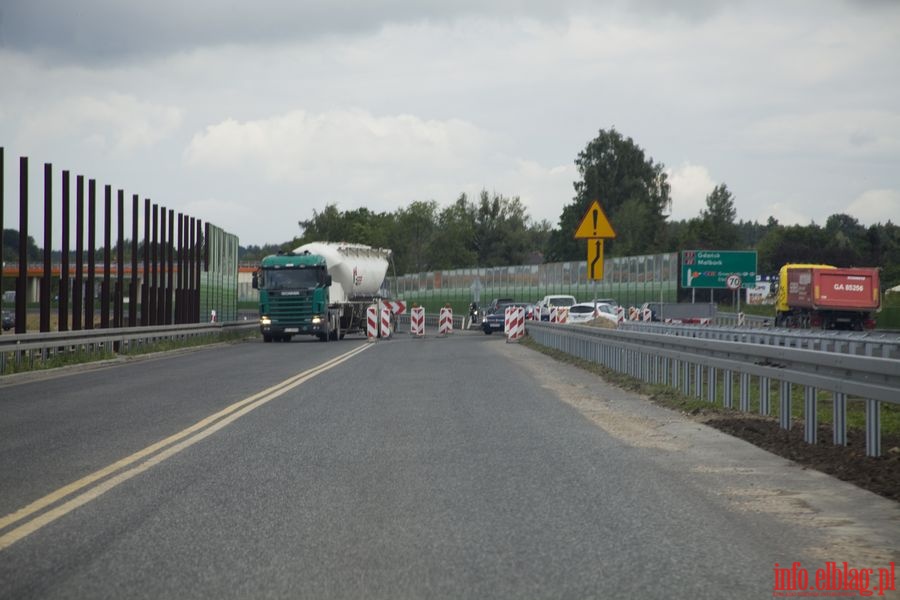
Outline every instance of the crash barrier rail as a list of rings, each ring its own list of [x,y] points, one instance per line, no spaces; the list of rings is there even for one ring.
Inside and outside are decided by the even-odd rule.
[[[735,327],[739,326],[747,328],[763,328],[773,326],[775,318],[756,315],[751,315],[744,313],[729,313],[720,311],[716,313],[715,320],[716,324]]]
[[[439,314],[426,314],[424,318],[425,327],[432,329],[436,332],[439,326]],[[464,328],[464,323],[468,315],[462,315],[454,314],[452,318],[454,330],[460,330]],[[401,326],[410,327],[410,315],[407,313],[396,315],[396,322]],[[480,327],[480,322],[474,326]]]
[[[117,328],[7,335],[0,337],[0,374],[5,373],[10,363],[19,369],[25,362],[30,369],[38,362],[46,364],[51,359],[77,355],[99,355],[131,352],[164,341],[186,341],[194,338],[217,337],[225,333],[258,330],[258,323],[254,321],[237,321],[225,323],[195,324]]]
[[[817,392],[832,392],[834,413],[833,424],[833,441],[835,445],[847,445],[847,398],[864,399],[866,408],[866,452],[868,456],[881,456],[881,437],[880,414],[882,403],[900,404],[900,360],[878,357],[846,355],[805,349],[667,335],[636,330],[609,330],[575,325],[561,326],[528,321],[527,332],[537,343],[654,384],[666,385],[714,404],[718,399],[718,387],[721,382],[724,407],[735,408],[735,379],[738,384],[738,408],[744,412],[750,412],[751,378],[756,378],[760,414],[770,415],[773,385],[780,399],[780,426],[786,430],[791,428],[792,386],[801,386],[804,391],[804,441],[816,444],[818,423]]]
[[[645,332],[665,335],[788,347],[834,353],[885,358],[900,359],[900,338],[897,334],[874,331],[870,332],[823,331],[787,329],[749,329],[691,325],[632,322],[626,322],[619,324],[622,330]]]

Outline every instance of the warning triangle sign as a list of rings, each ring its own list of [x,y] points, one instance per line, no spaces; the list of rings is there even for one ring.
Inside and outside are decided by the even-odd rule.
[[[595,200],[588,209],[577,228],[574,234],[574,239],[616,238],[616,235],[611,225],[603,211],[598,201]]]

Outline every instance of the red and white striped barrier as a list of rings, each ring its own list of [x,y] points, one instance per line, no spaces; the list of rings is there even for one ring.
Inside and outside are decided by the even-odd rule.
[[[559,307],[558,312],[558,323],[563,324],[568,323],[568,319],[569,311],[568,307]]]
[[[415,307],[411,309],[410,324],[410,334],[417,337],[424,337],[425,333],[425,312],[424,307]]]
[[[558,307],[554,306],[549,306],[549,323],[558,323],[559,311]]]
[[[439,319],[439,335],[443,336],[445,335],[452,334],[453,330],[452,308],[440,308]]]
[[[525,336],[525,309],[522,307],[506,307],[504,315],[504,326],[507,342],[515,342]]]
[[[616,316],[619,323],[621,323],[625,321],[625,311],[624,307],[620,306],[617,306],[615,310]]]
[[[367,314],[367,337],[368,341],[375,342],[378,335],[378,326],[377,307],[373,305],[368,307],[366,312]]]
[[[383,306],[389,309],[394,314],[404,314],[406,310],[406,301],[396,300],[390,301],[384,300],[382,302]]]
[[[380,329],[381,338],[386,339],[390,338],[392,334],[391,323],[391,318],[392,316],[391,309],[387,307],[383,307],[381,312]]]
[[[645,322],[650,322],[652,319],[652,312],[650,308],[644,308],[642,314],[642,320]]]

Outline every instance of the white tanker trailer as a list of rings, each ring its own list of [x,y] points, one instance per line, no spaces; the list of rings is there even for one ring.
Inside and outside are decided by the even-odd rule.
[[[295,248],[292,253],[266,256],[261,262],[260,268],[254,276],[254,287],[259,290],[260,306],[260,327],[264,341],[289,341],[294,334],[315,334],[322,340],[336,340],[348,333],[366,332],[366,307],[380,300],[391,254],[391,250],[349,243],[313,242]]]

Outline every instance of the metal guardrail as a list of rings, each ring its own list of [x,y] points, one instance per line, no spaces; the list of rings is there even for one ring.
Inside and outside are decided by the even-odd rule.
[[[665,335],[778,346],[862,356],[900,359],[900,337],[893,333],[875,331],[869,332],[821,331],[773,328],[726,327],[633,322],[626,322],[620,325],[620,330],[647,332]]]
[[[192,338],[218,336],[225,332],[258,329],[257,321],[238,321],[225,323],[114,328],[58,332],[21,334],[0,336],[0,376],[5,373],[9,364],[13,364],[18,368],[26,361],[31,369],[38,361],[44,363],[55,357],[63,357],[67,355],[125,353],[162,341],[175,340],[187,340]]]
[[[736,379],[738,408],[745,413],[750,411],[751,377],[757,378],[759,413],[770,415],[773,386],[777,388],[780,404],[780,425],[784,430],[791,427],[792,385],[804,388],[804,441],[816,443],[818,423],[817,391],[832,392],[834,413],[833,440],[836,445],[847,445],[847,399],[851,397],[863,399],[866,404],[866,452],[868,456],[881,456],[880,412],[882,403],[900,404],[900,359],[842,354],[789,347],[668,335],[635,330],[611,330],[573,325],[555,325],[528,321],[527,332],[537,343],[604,366],[650,383],[666,385],[714,403],[718,397],[718,385],[722,385],[724,407],[734,408]]]

